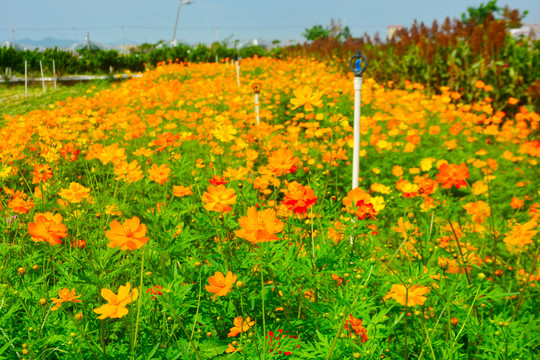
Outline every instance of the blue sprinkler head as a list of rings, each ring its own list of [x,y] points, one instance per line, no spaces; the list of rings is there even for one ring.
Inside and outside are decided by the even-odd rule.
[[[368,63],[368,59],[362,54],[360,50],[359,49],[355,55],[351,57],[350,62],[350,67],[351,69],[354,73],[355,77],[361,77],[363,73],[367,67]]]

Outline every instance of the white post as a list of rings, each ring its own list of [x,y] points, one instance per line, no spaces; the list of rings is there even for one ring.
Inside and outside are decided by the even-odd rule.
[[[355,101],[354,110],[354,131],[353,164],[352,189],[358,188],[359,176],[359,169],[360,135],[360,119],[361,109],[360,111],[361,103],[361,92],[362,80],[363,80],[361,76],[355,76],[354,79]]]
[[[26,85],[28,85],[27,68],[27,60],[25,60],[25,97],[28,97],[28,89],[27,91],[28,86]]]
[[[255,93],[254,98],[255,106],[255,110],[256,116],[257,124],[258,126],[260,122],[259,117],[259,94],[257,93]]]
[[[239,87],[240,87],[240,79],[239,75],[240,69],[239,64],[239,60],[236,61],[237,78],[237,82]]]
[[[56,76],[55,69],[55,61],[53,58],[53,78],[55,91],[57,88]]]
[[[40,59],[40,62],[41,76],[43,88],[44,94],[46,93],[46,89],[44,80],[44,76],[42,62]]]

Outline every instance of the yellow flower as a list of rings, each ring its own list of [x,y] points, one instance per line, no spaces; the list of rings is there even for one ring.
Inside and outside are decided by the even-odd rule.
[[[76,203],[81,202],[83,198],[88,197],[90,189],[83,186],[75,182],[71,182],[69,189],[60,189],[59,195],[66,200],[72,203]]]
[[[294,89],[294,94],[296,98],[290,99],[293,106],[293,110],[303,105],[306,112],[307,111],[312,111],[314,110],[313,106],[320,107],[324,106],[321,99],[322,93],[318,92],[313,92],[312,88],[308,86],[298,87],[295,91]]]
[[[118,295],[114,294],[110,289],[102,289],[101,292],[102,297],[106,299],[108,303],[101,306],[100,308],[94,309],[94,312],[101,315],[98,318],[102,320],[108,318],[121,318],[129,313],[126,305],[134,301],[138,298],[138,290],[139,289],[135,288],[130,292],[131,287],[129,282],[124,286],[120,286],[118,293]]]
[[[424,295],[430,292],[430,289],[427,287],[416,285],[410,287],[407,293],[407,289],[404,285],[398,284],[393,284],[390,290],[383,299],[388,299],[392,298],[396,300],[399,304],[408,306],[413,307],[417,305],[423,305],[427,299]]]

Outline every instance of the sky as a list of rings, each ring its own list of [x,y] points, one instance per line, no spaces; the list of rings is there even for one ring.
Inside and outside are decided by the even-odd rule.
[[[377,30],[384,39],[388,25],[401,25],[409,27],[415,19],[430,26],[435,18],[440,24],[447,17],[459,19],[468,6],[477,7],[489,0],[273,0],[193,0],[193,4],[181,5],[176,40],[190,44],[229,40],[258,38],[268,40],[293,40],[304,42],[302,31],[317,24],[329,27],[331,19],[338,20],[349,27],[354,37],[360,37],[366,32],[372,36]],[[83,41],[86,33],[90,33],[90,40],[108,43],[121,43],[123,26],[124,43],[155,43],[160,40],[172,41],[179,0],[4,0],[0,0],[0,42],[12,41],[14,34],[16,43],[25,38],[40,40],[47,37]],[[540,23],[540,0],[499,0],[496,4],[503,8],[506,4],[513,8],[529,11],[524,23]]]

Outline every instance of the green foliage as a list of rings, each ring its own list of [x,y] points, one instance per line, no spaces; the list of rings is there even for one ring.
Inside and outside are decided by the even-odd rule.
[[[305,30],[302,34],[308,41],[313,41],[318,40],[325,39],[329,38],[331,33],[331,29],[327,27],[323,27],[322,25],[314,25],[313,27],[306,29]]]
[[[467,7],[467,13],[463,13],[461,17],[463,23],[467,23],[471,21],[475,21],[477,23],[483,23],[485,19],[489,16],[494,14],[500,12],[502,9],[496,5],[497,0],[491,0],[486,4],[482,3],[477,7]]]

